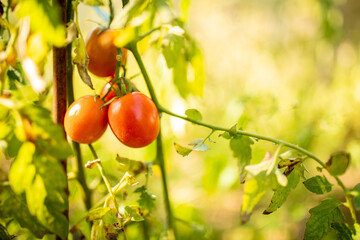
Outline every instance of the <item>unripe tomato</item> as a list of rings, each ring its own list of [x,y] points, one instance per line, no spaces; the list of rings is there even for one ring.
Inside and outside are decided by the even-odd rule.
[[[90,95],[79,98],[73,102],[69,107],[66,112],[64,120],[64,127],[67,134],[71,139],[77,142],[82,143],[91,143],[97,140],[102,136],[106,129],[107,125],[107,106],[103,106],[105,103],[101,98]]]
[[[117,54],[117,51],[113,41],[114,41],[115,34],[113,30],[107,29],[100,32],[103,28],[99,26],[92,29],[89,33],[86,40],[86,49],[89,59],[88,70],[92,73],[97,76],[102,77],[114,76],[116,68],[117,62],[116,58]],[[126,49],[122,48],[121,49],[123,55],[121,60],[124,65],[127,57],[127,53]]]
[[[140,92],[132,92],[120,98],[116,99],[109,105],[108,116],[109,125],[115,135],[124,145],[135,148],[145,147],[155,140],[159,132],[160,123],[158,111],[152,100]]]

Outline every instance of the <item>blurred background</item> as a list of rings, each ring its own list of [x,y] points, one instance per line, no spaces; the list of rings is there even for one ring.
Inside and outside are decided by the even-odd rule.
[[[272,0],[262,1],[228,0],[224,1],[208,0],[198,0],[190,2],[185,28],[198,43],[204,57],[206,80],[202,97],[191,96],[184,100],[173,86],[171,72],[167,69],[164,57],[150,47],[142,52],[147,70],[163,105],[174,112],[182,114],[189,108],[196,108],[202,113],[204,122],[231,128],[236,122],[245,130],[280,139],[296,144],[312,152],[325,162],[334,151],[344,150],[351,153],[352,160],[350,168],[341,178],[350,190],[360,181],[360,123],[360,66],[359,62],[360,18],[360,2],[356,0]],[[169,192],[181,239],[222,239],[226,240],[275,239],[303,239],[306,221],[309,217],[308,210],[330,195],[343,201],[339,187],[328,196],[318,196],[309,192],[301,184],[291,193],[283,206],[270,215],[261,215],[270,202],[272,192],[266,194],[246,224],[241,224],[240,210],[243,187],[239,182],[237,161],[233,156],[228,141],[215,134],[211,138],[217,143],[210,143],[211,149],[205,152],[193,152],[185,158],[177,154],[173,146],[174,141],[184,146],[193,140],[206,137],[210,130],[164,115],[162,119]],[[94,144],[107,172],[115,183],[123,176],[115,159],[116,155],[142,161],[153,161],[155,154],[155,144],[143,149],[132,149],[122,146],[108,128],[105,136]],[[160,172],[158,166],[153,166],[153,174],[149,179],[149,189],[156,197],[156,208],[152,218],[152,229],[160,233],[165,221]],[[104,21],[96,9],[82,4],[80,8],[81,29],[84,35],[99,22]],[[268,151],[275,152],[275,145],[262,141],[253,144],[253,163],[259,162]],[[97,170],[85,169],[90,187],[106,192]],[[71,185],[73,212],[80,211],[77,204],[82,204],[77,185]],[[76,80],[75,91],[76,97],[94,93],[75,76]],[[127,64],[130,77],[140,72],[131,53]],[[308,170],[307,177],[317,175],[316,165],[309,160],[304,163]],[[98,79],[92,75],[97,94],[108,79]],[[138,76],[133,81],[142,92],[147,93],[142,77]],[[129,239],[136,239],[138,232],[130,226]],[[178,15],[183,1],[172,1]],[[85,161],[93,159],[88,149],[84,146]],[[327,240],[336,238],[331,233]],[[345,210],[346,219],[349,213]]]

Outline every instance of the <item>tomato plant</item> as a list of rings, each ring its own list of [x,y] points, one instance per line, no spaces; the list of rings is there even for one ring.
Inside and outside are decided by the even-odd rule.
[[[157,109],[153,102],[148,97],[141,93],[137,92],[133,92],[113,101],[109,106],[108,117],[109,125],[115,135],[124,145],[135,148],[145,147],[155,140],[159,132],[159,124],[160,126],[159,115]]]
[[[67,110],[64,120],[64,127],[67,134],[71,139],[79,143],[91,143],[97,140],[102,136],[105,131],[107,127],[107,106],[104,106],[105,102],[98,97],[89,95],[88,96],[84,96],[78,99],[71,104]]]
[[[358,33],[359,21],[351,22],[358,17],[355,1],[251,1],[214,1],[203,8],[203,2],[156,0],[56,0],[0,1],[0,239],[87,239],[96,240],[205,239],[209,240],[246,238],[253,239],[360,239],[360,181],[356,168],[360,151],[358,122],[360,105]],[[101,136],[107,128],[107,123],[118,140]],[[84,40],[85,24],[96,24]],[[205,77],[211,82],[204,92]],[[213,50],[221,45],[221,54]],[[196,32],[199,42],[191,35]],[[73,101],[76,95],[85,96]],[[235,20],[227,25],[229,17]]]
[[[89,33],[86,40],[86,51],[89,57],[88,70],[92,73],[97,76],[102,77],[114,76],[116,68],[117,62],[116,58],[117,54],[117,50],[113,42],[116,35],[115,31],[109,29],[105,29],[99,26],[93,28]],[[127,57],[127,52],[125,48],[121,48],[122,56],[121,60],[124,65]]]

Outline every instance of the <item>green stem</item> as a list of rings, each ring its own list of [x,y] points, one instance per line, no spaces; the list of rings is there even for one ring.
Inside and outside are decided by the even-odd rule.
[[[110,14],[109,19],[108,28],[110,28],[110,26],[113,20],[114,16],[114,10],[112,2],[112,0],[109,0],[109,10]]]
[[[177,233],[176,228],[174,224],[174,215],[173,217],[170,201],[167,180],[165,163],[164,158],[163,148],[162,141],[161,132],[160,130],[157,140],[156,144],[157,148],[157,154],[156,159],[158,164],[160,168],[162,180],[164,200],[166,212],[167,214],[167,225],[169,229],[173,231],[176,240],[177,238]]]
[[[128,48],[133,54],[136,60],[141,71],[148,89],[150,95],[155,105],[159,108],[160,104],[156,96],[156,94],[149,77],[143,62],[138,50],[136,43],[131,43],[128,47]]]
[[[100,162],[96,164],[98,167],[101,175],[103,179],[107,189],[109,193],[113,200],[113,202],[117,212],[119,211],[119,208],[117,203],[116,198],[113,192],[110,182],[106,176],[104,169],[101,163]],[[92,145],[93,144],[88,144],[89,147],[95,159],[99,159],[97,154],[95,150]]]
[[[145,240],[150,240],[149,230],[148,221],[146,218],[147,217],[144,217],[144,221],[142,221],[143,235]]]

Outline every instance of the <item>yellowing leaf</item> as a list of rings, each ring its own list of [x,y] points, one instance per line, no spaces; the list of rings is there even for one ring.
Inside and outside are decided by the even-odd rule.
[[[78,38],[78,41],[75,50],[75,57],[73,61],[76,66],[77,66],[78,72],[83,82],[87,85],[92,89],[94,89],[93,86],[90,75],[88,74],[88,70],[87,70],[89,62],[89,58],[86,52],[86,49],[84,40],[82,38]]]

